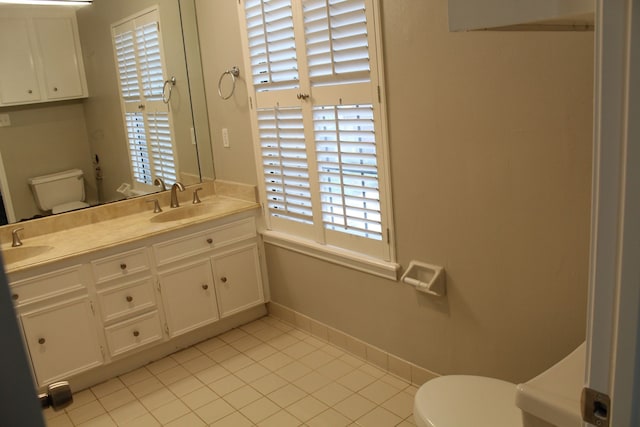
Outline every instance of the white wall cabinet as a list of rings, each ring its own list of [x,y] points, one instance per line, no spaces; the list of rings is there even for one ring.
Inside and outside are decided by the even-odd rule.
[[[15,105],[87,97],[87,86],[83,61],[75,16],[72,11],[55,9],[8,6],[0,6],[0,55],[3,59],[0,63],[0,106]]]
[[[254,218],[252,213],[179,231],[96,253],[81,256],[70,267],[58,264],[9,275],[11,289],[38,386],[43,387],[56,380],[66,379],[101,365],[119,361],[135,353],[178,338],[182,346],[188,333],[264,303],[264,294],[259,242]]]

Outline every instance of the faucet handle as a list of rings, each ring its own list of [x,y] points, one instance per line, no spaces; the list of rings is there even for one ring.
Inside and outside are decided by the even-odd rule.
[[[159,213],[163,211],[162,210],[159,204],[159,201],[156,197],[155,199],[151,199],[146,201],[148,203],[154,203],[154,208],[153,212],[155,213]]]
[[[18,247],[23,245],[23,244],[18,234],[18,232],[24,230],[23,226],[12,230],[12,247]]]
[[[202,190],[204,188],[200,187],[198,188],[196,188],[193,193],[193,199],[192,203],[195,204],[201,203],[201,201],[199,197],[198,192]]]

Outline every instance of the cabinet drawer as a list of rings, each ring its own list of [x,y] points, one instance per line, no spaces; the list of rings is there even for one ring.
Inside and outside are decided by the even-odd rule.
[[[141,312],[156,306],[156,300],[153,285],[153,279],[149,277],[138,281],[132,282],[114,288],[106,289],[98,292],[98,296],[103,318],[105,322],[109,322],[119,318]]]
[[[85,288],[82,278],[80,265],[68,268],[11,283],[12,297],[16,306],[19,306],[83,289]]]
[[[159,315],[157,311],[151,312],[123,322],[118,323],[109,327],[105,328],[107,342],[111,356],[116,356],[162,339],[162,330]]]
[[[245,219],[197,233],[157,244],[153,246],[156,259],[159,265],[165,264],[227,245],[255,237],[256,233],[255,223],[253,218]]]
[[[148,256],[145,248],[141,248],[112,256],[96,260],[91,262],[97,283],[101,283],[107,281],[129,276],[133,274],[149,270],[150,268]]]

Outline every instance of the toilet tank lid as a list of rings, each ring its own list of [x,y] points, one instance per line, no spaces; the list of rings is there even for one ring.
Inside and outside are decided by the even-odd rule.
[[[582,388],[584,387],[586,344],[582,343],[579,347],[560,361],[528,382],[517,385],[516,404],[522,411],[533,415],[555,425],[582,425],[582,420],[580,408],[580,399]]]
[[[29,178],[28,181],[29,184],[34,185],[53,181],[63,179],[74,177],[78,177],[83,175],[83,171],[79,169],[73,169],[54,173],[35,177]]]

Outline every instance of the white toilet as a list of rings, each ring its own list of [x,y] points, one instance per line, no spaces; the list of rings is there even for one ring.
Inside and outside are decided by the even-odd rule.
[[[442,376],[429,381],[420,387],[414,399],[414,419],[418,427],[549,427],[553,426],[566,427],[581,426],[580,405],[580,395],[584,382],[585,344],[583,343],[569,355],[547,370],[526,383],[518,385],[495,379],[485,377],[461,375]]]
[[[50,211],[54,214],[62,213],[84,208],[90,206],[84,202],[85,198],[83,171],[79,169],[73,169],[56,173],[30,178],[28,182],[32,190],[38,208],[44,211]]]

